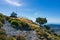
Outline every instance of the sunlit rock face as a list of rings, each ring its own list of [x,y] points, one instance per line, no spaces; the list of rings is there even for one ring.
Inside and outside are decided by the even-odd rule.
[[[11,26],[11,24],[7,22],[5,22],[5,25],[4,23],[2,28],[6,30],[6,34],[9,36],[13,36],[22,35],[27,39],[25,40],[40,40],[37,36],[35,31],[30,30],[32,31],[28,31],[24,30],[26,31],[18,30],[17,30]]]

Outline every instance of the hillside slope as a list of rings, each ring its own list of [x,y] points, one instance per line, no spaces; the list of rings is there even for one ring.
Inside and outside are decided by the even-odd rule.
[[[24,18],[19,18],[17,19],[25,23],[27,23],[33,30],[34,28],[34,32],[35,30],[37,35],[41,40],[60,40],[59,37],[58,37],[48,30],[46,29],[41,28],[39,25],[35,24],[33,24],[35,23],[31,21]]]
[[[44,40],[60,40],[60,38],[55,35],[53,34],[55,33],[53,33],[49,30],[41,28],[40,26],[36,24],[32,21],[28,19],[24,18],[16,18],[17,21],[24,23],[25,23],[29,26],[27,27],[30,28],[32,30],[36,31],[36,35],[37,35],[39,39]],[[13,18],[14,19],[15,21],[15,18]],[[26,27],[26,26],[25,25],[25,27]],[[22,26],[22,28],[23,28],[23,27]]]
[[[22,40],[22,39],[25,40],[26,39],[26,40],[60,40],[60,38],[57,35],[54,35],[54,33],[51,32],[50,30],[44,29],[40,26],[34,22],[26,18],[23,18],[21,17],[21,18],[12,18],[12,17],[8,17],[8,16],[2,15],[2,14],[0,15],[0,21],[1,22],[0,25],[2,25],[3,24],[3,26],[0,26],[1,27],[0,29],[5,29],[3,31],[0,30],[0,33],[1,35],[0,35],[0,39],[3,40],[3,39],[5,40],[8,39],[9,36],[10,38],[14,36],[13,40],[15,38],[15,40],[19,39],[19,40]],[[21,37],[19,35],[21,35],[24,36],[24,39],[23,39],[23,36],[22,39],[20,39]],[[7,37],[3,37],[3,35]],[[17,37],[18,35],[19,37]],[[5,32],[7,32],[5,33]],[[2,38],[2,39],[1,38]],[[12,40],[12,39],[11,40]]]
[[[25,31],[24,29],[24,31],[13,29],[15,28],[11,27],[11,24],[7,21],[6,21],[2,28],[5,29],[7,36],[12,36],[23,35],[26,39],[27,40],[36,40],[36,39],[40,40],[37,36],[35,31]]]

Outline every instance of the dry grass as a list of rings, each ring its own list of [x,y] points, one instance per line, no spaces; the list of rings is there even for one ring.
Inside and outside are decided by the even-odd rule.
[[[52,40],[60,40],[60,38],[55,35],[52,33],[51,34],[47,32],[49,31],[47,29],[43,29],[38,25],[35,24],[30,20],[23,18],[17,18],[17,20],[22,21],[20,22],[26,23],[31,27],[29,28],[36,30],[34,31],[39,31],[35,33],[38,35],[36,36],[42,35],[41,37],[47,38],[45,37],[47,34],[48,36],[47,37]],[[45,35],[44,37],[44,33]]]

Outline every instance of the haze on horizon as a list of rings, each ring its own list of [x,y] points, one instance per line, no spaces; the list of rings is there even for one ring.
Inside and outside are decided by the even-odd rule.
[[[48,21],[48,23],[53,23],[60,24],[60,0],[0,0],[0,13],[2,13],[9,16],[11,13],[12,12],[14,11],[15,12],[19,15],[17,16],[20,16],[28,18],[34,21],[36,21],[34,20],[38,17],[44,17],[45,18],[46,17]]]

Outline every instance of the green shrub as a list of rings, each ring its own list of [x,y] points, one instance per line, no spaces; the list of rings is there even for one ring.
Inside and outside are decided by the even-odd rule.
[[[60,35],[56,35],[59,37],[60,37]]]
[[[48,30],[50,30],[50,27],[46,25],[43,26]]]
[[[0,20],[3,24],[5,20],[5,16],[4,15],[0,13]]]
[[[5,34],[6,34],[5,30],[4,29],[0,29],[0,35]]]
[[[16,40],[16,38],[12,37],[7,37],[7,39],[5,40]]]
[[[22,22],[19,21],[18,23],[19,27],[22,27],[22,25],[23,27]]]
[[[15,19],[10,19],[9,21],[11,24],[13,28],[19,29],[23,29],[26,30],[24,29],[29,29],[29,25],[26,23],[19,21],[21,20]]]
[[[0,40],[6,40],[6,35],[0,35]]]
[[[12,20],[15,20],[10,18],[8,21],[10,24]]]
[[[17,20],[11,20],[11,24],[17,26],[18,26],[18,24]]]
[[[21,24],[23,27],[27,27],[29,25],[27,23],[21,22]]]
[[[6,40],[6,33],[4,29],[0,29],[0,40]]]
[[[0,29],[3,25],[2,22],[0,22]]]
[[[17,35],[17,40],[26,40],[24,36],[20,35],[18,37]]]
[[[6,16],[6,20],[8,21],[12,18],[11,17]]]

